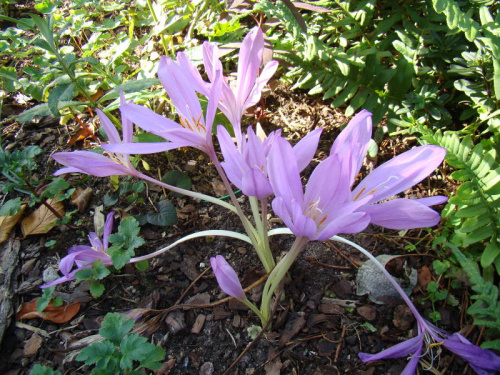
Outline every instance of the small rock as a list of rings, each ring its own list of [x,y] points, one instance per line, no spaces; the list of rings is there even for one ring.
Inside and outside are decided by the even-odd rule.
[[[60,277],[58,272],[54,267],[50,266],[44,270],[42,276],[43,282],[46,283],[52,282]]]
[[[166,323],[170,332],[175,334],[176,333],[185,328],[186,328],[184,313],[178,310],[177,310],[170,312],[167,316],[165,320]]]
[[[213,363],[209,362],[205,362],[200,368],[199,374],[202,375],[212,375],[214,372],[214,368]]]
[[[352,286],[346,279],[342,279],[338,281],[340,282],[335,283],[332,287],[332,291],[334,292],[336,296],[342,299],[347,299],[351,297],[352,295]]]
[[[238,247],[237,249],[238,253],[242,254],[242,255],[246,254],[247,250],[246,248],[242,247]]]

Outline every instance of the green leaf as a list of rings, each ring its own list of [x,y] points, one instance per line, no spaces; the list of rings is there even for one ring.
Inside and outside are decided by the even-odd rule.
[[[111,272],[104,264],[101,260],[98,259],[93,262],[92,267],[93,279],[97,280],[101,280],[108,276]]]
[[[120,343],[123,339],[132,329],[134,325],[134,319],[127,319],[127,317],[118,313],[108,313],[105,317],[102,323],[100,328],[99,333],[103,337],[116,343]]]
[[[47,186],[43,193],[45,197],[49,198],[53,198],[61,193],[70,187],[69,183],[67,183],[65,179],[61,177],[58,177],[49,184]]]
[[[99,99],[97,103],[100,103],[114,99],[118,98],[120,96],[120,92],[122,89],[124,93],[133,93],[150,88],[151,87],[160,84],[159,80],[155,78],[149,78],[145,79],[137,80],[133,81],[129,81],[115,87]]]
[[[48,367],[37,364],[35,364],[33,368],[30,372],[30,375],[61,375],[61,372],[48,368]]]
[[[43,103],[35,106],[29,109],[14,117],[17,121],[22,122],[28,122],[32,121],[35,117],[43,117],[51,115],[51,111],[47,103]]]
[[[92,278],[93,274],[92,269],[90,268],[85,268],[75,273],[76,281],[79,282],[86,280],[90,280]]]
[[[76,93],[76,87],[74,83],[70,83],[66,84],[62,84],[58,86],[51,90],[48,99],[48,105],[52,113],[55,117],[59,117],[59,103],[72,100]]]
[[[106,368],[113,373],[112,371],[114,366],[109,366],[110,362],[115,356],[119,355],[115,347],[112,342],[106,340],[94,343],[88,346],[81,350],[80,354],[75,358],[79,361],[83,361],[87,365],[93,365],[99,363],[99,367]],[[101,333],[102,327],[100,331],[101,336],[105,336]],[[122,340],[120,338],[118,341]],[[104,326],[104,320],[103,323]]]
[[[167,184],[187,190],[191,189],[192,182],[189,176],[181,171],[175,170],[168,172],[162,177],[162,181]],[[173,192],[169,193],[177,197],[181,197],[184,195],[179,193]]]
[[[16,199],[11,199],[4,203],[0,209],[0,216],[13,216],[20,212],[21,208],[21,202],[22,204],[21,198],[14,198]]]
[[[125,266],[135,254],[133,250],[127,250],[123,249],[117,246],[113,246],[109,248],[108,247],[107,254],[111,256],[112,262],[114,267],[118,270],[119,270]]]
[[[55,285],[50,287],[43,289],[42,296],[38,298],[36,305],[38,313],[39,312],[43,312],[50,302],[52,298],[53,293],[55,289]]]
[[[140,261],[135,263],[136,269],[142,272],[147,270],[149,266],[149,263],[147,259]]]
[[[144,133],[137,134],[133,136],[133,142],[144,143],[157,143],[166,142],[166,140],[162,137],[158,136],[158,135],[147,132],[142,132]]]
[[[166,200],[162,200],[156,205],[159,213],[153,213],[147,214],[147,221],[154,225],[162,226],[166,226],[175,225],[177,222],[177,212],[174,205],[170,202]]]
[[[98,282],[91,282],[90,284],[90,288],[89,288],[91,295],[95,298],[97,298],[101,296],[105,290],[105,289],[104,285]]]

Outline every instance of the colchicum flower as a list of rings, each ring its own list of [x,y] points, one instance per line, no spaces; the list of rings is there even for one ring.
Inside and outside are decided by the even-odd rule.
[[[400,230],[434,226],[440,221],[440,214],[428,207],[447,202],[447,197],[439,196],[417,199],[398,198],[378,203],[399,193],[420,182],[437,168],[442,162],[447,151],[443,148],[431,145],[426,145],[414,148],[399,155],[378,167],[359,183],[352,193],[351,199],[355,202],[363,201],[364,205],[357,210],[369,213],[371,223],[392,229]],[[352,185],[362,165],[371,136],[372,129],[370,112],[363,110],[354,117],[335,141],[331,149],[330,155],[337,155],[342,165],[342,174]]]
[[[364,229],[369,223],[369,215],[364,212],[355,212],[367,201],[361,200],[352,202],[350,198],[350,187],[349,182],[342,170],[342,166],[337,155],[333,155],[324,160],[315,168],[310,177],[304,193],[302,186],[297,161],[291,146],[285,139],[279,137],[271,149],[268,160],[268,171],[271,184],[276,197],[272,202],[272,206],[275,213],[282,218],[286,226],[298,237],[306,237],[311,240],[325,240],[339,233],[356,233]]]
[[[106,218],[103,234],[102,241],[95,232],[89,233],[90,246],[86,245],[80,245],[74,246],[68,249],[68,255],[61,259],[59,265],[59,270],[64,275],[60,278],[41,286],[41,288],[45,288],[65,282],[74,280],[76,279],[75,274],[79,271],[86,268],[90,268],[95,260],[101,260],[105,266],[112,266],[111,257],[106,253],[109,244],[108,239],[111,233],[113,226],[113,220],[114,212],[110,212]],[[76,269],[72,269],[76,266]]]
[[[51,156],[59,163],[66,166],[66,168],[61,168],[53,174],[58,175],[77,172],[102,177],[117,175],[124,175],[137,176],[137,171],[130,162],[129,153],[116,153],[108,152],[108,156],[89,151],[75,151],[71,152],[57,152]],[[97,108],[97,113],[105,132],[108,137],[110,144],[122,144],[118,131],[106,115]],[[126,117],[122,117],[123,142],[132,142],[133,127],[131,122]],[[126,102],[122,95],[122,103]],[[106,150],[106,145],[101,146]]]
[[[185,76],[186,72],[181,66],[179,62],[175,63],[171,59],[164,57],[161,61],[159,69],[159,75],[179,115],[180,124],[174,121],[164,117],[145,107],[130,103],[121,104],[120,109],[123,115],[138,126],[169,141],[169,142],[148,143],[146,147],[144,143],[128,143],[107,145],[106,150],[117,152],[127,152],[133,154],[144,154],[160,152],[187,146],[196,148],[206,153],[211,157],[215,157],[212,139],[212,127],[221,93],[221,84],[222,80],[221,73],[218,71],[208,94],[208,104],[205,117],[196,91],[197,85],[190,80],[191,75]]]
[[[281,138],[281,131],[277,130],[262,139],[257,136],[250,126],[247,131],[247,137],[242,139],[239,146],[234,143],[228,132],[223,126],[219,125],[217,131],[217,135],[225,161],[221,163],[230,181],[247,196],[256,196],[259,200],[274,194],[268,178],[267,167],[267,158],[271,149],[277,138]],[[313,157],[319,141],[321,129],[318,129],[311,132],[294,146],[293,150],[295,159],[297,160],[299,172],[303,170],[310,162]]]
[[[234,270],[220,254],[215,257],[210,258],[210,262],[214,273],[218,283],[221,289],[227,294],[239,300],[246,300],[246,297],[240,282],[236,273]]]
[[[259,71],[263,57],[264,47],[264,34],[260,28],[255,27],[247,34],[242,43],[239,54],[237,77],[236,81],[228,83],[224,81],[222,89],[222,99],[219,107],[226,116],[233,126],[238,145],[242,139],[241,126],[241,119],[246,110],[257,103],[260,99],[262,90],[272,76],[275,72],[278,66],[278,62],[273,60],[266,63],[259,75]],[[206,72],[211,82],[215,82],[215,72],[222,69],[222,65],[219,59],[219,51],[216,44],[205,42],[203,46],[204,64]]]

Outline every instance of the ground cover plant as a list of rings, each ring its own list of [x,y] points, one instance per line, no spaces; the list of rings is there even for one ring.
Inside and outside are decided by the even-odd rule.
[[[13,111],[12,103],[29,100],[43,102],[4,119],[2,154],[2,217],[4,274],[14,281],[17,257],[34,260],[18,272],[39,274],[36,284],[17,288],[17,293],[39,294],[39,300],[23,304],[17,313],[17,328],[34,332],[26,342],[21,356],[34,359],[51,330],[20,322],[26,319],[85,325],[89,333],[97,327],[83,314],[73,319],[83,305],[110,301],[99,317],[116,308],[113,287],[147,290],[146,280],[162,281],[170,302],[160,308],[157,285],[123,308],[123,314],[107,314],[98,333],[82,341],[74,334],[66,341],[68,355],[51,359],[60,367],[35,365],[32,374],[56,373],[72,363],[74,373],[143,373],[145,368],[165,373],[297,372],[414,373],[418,371],[455,371],[465,364],[478,374],[492,374],[500,369],[498,329],[499,222],[498,109],[499,100],[498,7],[495,3],[418,2],[415,6],[362,1],[325,3],[239,2],[226,10],[219,2],[139,2],[135,3],[84,2],[71,9],[60,3],[36,2],[34,10],[6,4],[1,18],[5,23],[3,51],[11,65],[2,69],[4,111]],[[325,260],[324,243],[342,255],[332,242],[344,244],[344,262],[371,264],[395,292],[387,308],[394,320],[380,317],[375,326],[369,305],[360,306],[334,281],[312,296],[299,263],[317,243]],[[185,355],[167,335],[154,337],[166,328],[174,337],[186,327],[181,309],[192,312],[223,305],[229,301],[237,338],[226,328],[235,346],[220,364],[198,353]],[[273,108],[283,118],[282,108],[262,92],[276,76],[311,95],[324,94],[321,100],[351,119],[334,138],[327,127],[307,124],[300,137],[289,121],[272,131]],[[421,258],[430,257],[433,263],[413,262],[419,269],[418,289],[404,270],[407,263],[399,262],[399,272],[422,296],[413,300],[379,259],[361,245],[359,233],[393,243]],[[66,146],[35,145],[21,141],[19,124],[30,124],[49,116],[54,127],[76,126]],[[31,258],[15,238],[16,224],[25,215],[20,228],[26,241],[59,228],[68,245],[51,239],[44,248],[61,259],[51,264]],[[230,317],[215,309],[211,317],[190,314],[191,334],[205,333],[207,344],[218,329],[215,322]],[[312,360],[291,356],[301,337],[287,351],[286,342],[298,334],[315,333],[321,327]],[[78,186],[91,182],[105,191],[93,201],[95,231],[89,228],[89,194]],[[200,284],[211,273],[228,298],[209,303],[215,289]],[[196,256],[175,252],[193,243],[202,248],[214,241],[216,247]],[[2,336],[8,327],[13,302],[2,303]],[[400,332],[395,344],[386,342],[386,323]],[[199,184],[202,172],[212,177],[210,190]],[[196,218],[185,232],[176,223],[191,216]],[[234,57],[222,48],[241,40]],[[396,151],[376,160],[391,141]],[[49,157],[60,165],[39,171]],[[461,321],[445,317],[461,307]],[[176,280],[178,268],[192,281]],[[459,288],[470,285],[470,302]],[[272,336],[285,348],[276,354]],[[17,58],[25,62],[19,71],[12,64]],[[14,354],[5,363],[14,364],[21,354]],[[277,59],[269,58],[268,39]],[[78,208],[65,214],[69,201]],[[250,258],[254,270],[243,273]],[[1,293],[13,293],[10,281]],[[132,284],[113,282],[137,277]],[[186,291],[172,291],[172,285],[180,285]],[[192,289],[199,292],[185,302]],[[363,318],[353,322],[354,312]],[[32,253],[40,257],[39,245]],[[389,359],[403,357],[393,365]]]

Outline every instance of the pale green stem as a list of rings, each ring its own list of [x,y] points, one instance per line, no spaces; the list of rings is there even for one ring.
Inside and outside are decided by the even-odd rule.
[[[416,317],[420,317],[420,314],[410,299],[398,283],[394,278],[376,258],[372,254],[362,247],[353,242],[338,236],[333,236],[330,240],[343,243],[351,246],[355,248],[362,253],[372,261],[380,270],[397,291],[408,306],[412,312]]]
[[[245,300],[239,300],[243,303],[255,313],[260,319],[263,326],[268,322],[265,319],[265,318],[259,309],[252,303],[247,299],[243,299]]]
[[[213,162],[216,169],[219,174],[228,193],[233,203],[237,213],[241,220],[245,230],[251,240],[254,247],[260,260],[264,266],[266,270],[266,272],[270,272],[272,268],[272,265],[268,263],[265,252],[263,250],[262,243],[259,234],[255,228],[247,218],[243,212],[239,203],[232,189],[231,184],[228,179],[221,165],[214,152],[213,151],[213,155],[208,154]]]
[[[202,237],[211,236],[222,236],[229,237],[244,241],[251,244],[250,238],[247,236],[241,233],[224,230],[207,230],[198,232],[185,236],[171,244],[150,254],[138,257],[133,258],[129,261],[132,263],[138,262],[152,258],[161,254],[182,243],[189,240]]]
[[[153,4],[152,4],[151,0],[147,0],[147,4],[154,21],[157,25],[159,22],[159,21],[154,10]],[[165,53],[165,54],[169,55],[169,51],[166,41],[162,32],[160,32],[160,36]]]
[[[268,210],[268,202],[267,198],[263,198],[260,202],[261,202],[261,213],[263,229],[262,241],[263,241],[265,253],[268,257],[269,258],[268,260],[274,269],[275,264],[275,261],[270,248],[268,233],[268,222],[267,218]]]
[[[136,173],[136,177],[140,178],[153,183],[164,187],[169,190],[198,199],[213,203],[223,207],[235,213],[238,213],[236,208],[232,205],[224,201],[211,196],[207,195],[176,187],[165,183],[161,181],[148,176],[140,172]]]
[[[261,311],[264,317],[266,323],[270,318],[270,311],[272,296],[278,288],[282,280],[300,253],[309,241],[308,237],[297,237],[288,253],[279,261],[269,276],[264,287],[262,299]]]
[[[254,196],[250,196],[249,199],[254,219],[257,229],[260,240],[260,244],[262,245],[261,250],[263,256],[266,260],[265,267],[267,273],[271,272],[275,265],[275,262],[272,256],[269,245],[267,234],[267,220],[265,227],[263,220],[259,211],[258,203],[258,199]],[[262,213],[265,214],[267,215],[267,213]]]

